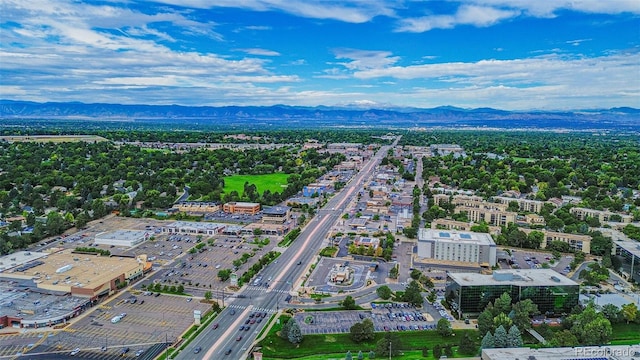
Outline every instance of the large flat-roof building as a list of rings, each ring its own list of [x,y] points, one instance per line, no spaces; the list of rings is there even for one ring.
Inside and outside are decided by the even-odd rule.
[[[262,215],[262,223],[279,224],[283,224],[287,222],[291,219],[291,208],[287,206],[273,206],[264,209]]]
[[[215,235],[222,233],[225,229],[227,225],[225,224],[206,222],[176,221],[171,223],[167,224],[162,227],[162,232],[172,234],[185,234],[202,235],[206,235],[210,236]]]
[[[113,293],[118,287],[123,285],[128,281],[140,278],[151,265],[142,258],[116,257],[105,257],[94,254],[80,254],[69,251],[48,254],[38,259],[0,273],[0,278],[12,281],[29,282],[33,283],[35,288],[54,293],[66,294],[93,299]]]
[[[518,198],[505,197],[497,196],[492,199],[502,204],[508,205],[512,202],[517,202],[519,209],[519,211],[524,212],[528,212],[539,213],[543,207],[546,202],[537,200]]]
[[[144,241],[149,239],[150,233],[146,231],[138,230],[117,230],[113,231],[99,233],[95,235],[94,243],[101,245],[108,245],[119,246],[132,247],[141,243]]]
[[[449,273],[446,290],[446,297],[452,307],[458,314],[460,318],[468,316],[476,316],[484,310],[488,303],[493,302],[505,292],[511,296],[513,303],[530,298],[538,307],[541,313],[550,313],[557,314],[568,313],[578,304],[579,292],[579,285],[572,280],[550,269],[526,269],[512,270],[497,270],[491,275],[487,275],[475,273]]]
[[[535,349],[523,347],[524,348],[508,348],[482,349],[481,360],[632,360],[640,358],[640,345],[604,345],[602,346],[572,347],[550,348],[539,348]]]
[[[490,267],[495,265],[497,260],[496,253],[496,245],[491,236],[491,235],[483,233],[430,229],[420,228],[418,234],[418,256],[424,258],[438,260],[475,263],[483,266]]]
[[[223,211],[227,213],[238,214],[242,214],[253,215],[257,214],[260,210],[260,203],[242,202],[229,202],[224,204]]]

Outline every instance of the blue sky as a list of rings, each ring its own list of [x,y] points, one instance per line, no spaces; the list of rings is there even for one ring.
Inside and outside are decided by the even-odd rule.
[[[358,105],[368,107],[408,106],[421,108],[449,105],[467,108],[490,107],[512,110],[549,109],[586,109],[625,106],[640,107],[640,0],[476,0],[452,1],[408,0],[173,0],[144,1],[128,0],[83,1],[71,0],[0,0],[0,99],[39,101],[69,101],[135,104],[228,105]]]

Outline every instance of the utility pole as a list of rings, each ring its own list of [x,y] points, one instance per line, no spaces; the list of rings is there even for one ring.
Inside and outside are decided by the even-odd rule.
[[[391,360],[391,348],[392,344],[391,339],[389,339],[389,360]]]

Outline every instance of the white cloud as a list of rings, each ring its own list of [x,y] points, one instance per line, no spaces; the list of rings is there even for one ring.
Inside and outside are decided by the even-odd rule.
[[[303,17],[317,19],[331,19],[351,23],[362,23],[367,22],[377,16],[395,16],[394,6],[398,6],[398,2],[391,0],[386,1],[382,0],[326,0],[320,1],[310,0],[155,0],[162,3],[180,6],[205,9],[220,7],[225,7],[247,9],[258,11],[280,11]]]
[[[359,70],[374,69],[388,66],[394,64],[401,59],[397,56],[391,56],[393,53],[386,51],[376,51],[355,49],[343,48],[333,49],[336,59],[351,59],[352,61],[343,63],[339,63],[350,70]]]
[[[236,49],[236,50],[244,52],[251,55],[266,56],[278,56],[282,55],[278,52],[270,50],[258,48],[246,48],[244,49]]]
[[[425,32],[434,29],[448,29],[453,28],[459,25],[472,25],[478,27],[486,27],[494,24],[502,20],[514,17],[519,15],[519,11],[513,10],[504,10],[485,6],[467,5],[463,5],[458,8],[456,13],[452,15],[432,15],[414,18],[408,18],[400,20],[396,32],[417,32],[415,33]]]

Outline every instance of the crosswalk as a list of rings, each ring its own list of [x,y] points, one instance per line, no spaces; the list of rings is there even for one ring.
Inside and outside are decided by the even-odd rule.
[[[264,312],[268,314],[271,314],[277,312],[273,309],[257,307],[256,307],[251,306],[251,310],[254,312]],[[244,310],[248,307],[247,306],[239,305],[232,304],[227,307],[233,309],[238,310]]]
[[[288,295],[289,291],[287,290],[275,289],[255,286],[247,286],[245,291],[253,293],[255,292],[264,293],[268,293],[270,292],[275,293],[279,293],[283,294],[287,293]]]

